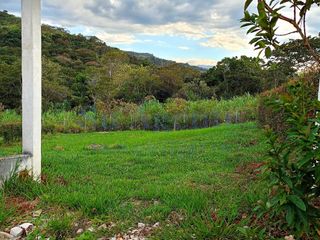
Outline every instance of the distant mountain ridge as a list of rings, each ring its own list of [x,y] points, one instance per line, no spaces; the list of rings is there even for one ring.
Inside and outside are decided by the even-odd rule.
[[[206,71],[213,67],[212,65],[198,65],[198,67],[204,70],[205,71]]]
[[[141,60],[145,60],[152,64],[157,65],[155,66],[163,67],[177,62],[160,58],[157,57],[152,54],[148,53],[141,53],[130,51],[126,51],[126,53],[133,57],[138,59]],[[190,67],[196,70],[203,72],[207,71],[211,66],[194,66],[187,63],[179,63],[177,64],[181,64],[187,67]]]
[[[155,57],[153,54],[147,53],[141,53],[130,51],[126,51],[126,53],[140,60],[146,60],[153,64],[157,66],[166,66],[170,64],[175,63],[174,61],[170,60],[163,59]]]
[[[110,46],[105,42],[95,36],[88,36],[72,34],[67,30],[63,28],[46,25],[42,25],[42,33],[44,42],[43,47],[44,55],[57,58],[55,59],[60,63],[65,64],[64,60],[68,62],[76,60],[81,60],[82,64],[90,65],[91,64],[95,65],[96,55],[101,56],[107,51],[116,48]],[[126,53],[133,58],[142,61],[146,61],[158,67],[162,67],[176,63],[183,66],[192,68],[192,69],[203,72],[207,70],[207,67],[193,66],[187,63],[180,63],[170,60],[159,58],[150,53],[140,53],[132,51],[126,51],[118,49]],[[2,11],[0,9],[0,22],[5,31],[0,35],[4,40],[0,39],[0,43],[5,42],[7,37],[4,33],[8,31],[8,27],[14,25],[19,28],[21,18],[10,14],[6,10]],[[19,48],[21,44],[20,39],[20,30],[16,29],[14,41],[6,44],[14,47]],[[48,47],[49,48],[53,49],[47,52]],[[46,44],[46,42],[50,42],[50,44]],[[75,54],[79,52],[80,50],[80,54]],[[63,38],[63,40],[59,39]]]

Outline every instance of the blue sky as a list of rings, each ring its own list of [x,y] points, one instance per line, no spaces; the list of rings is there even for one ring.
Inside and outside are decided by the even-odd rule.
[[[248,43],[250,39],[240,27],[239,19],[242,17],[244,0],[162,0],[42,0],[42,8],[43,22],[49,24],[66,28],[73,33],[81,33],[85,35],[95,35],[110,45],[125,50],[151,53],[158,57],[183,62],[187,62],[194,65],[212,65],[225,57],[238,56],[243,54],[252,56],[256,54]],[[6,10],[20,16],[20,0],[0,0],[0,10]],[[311,13],[309,20],[310,25],[309,29],[312,34],[316,34],[320,31],[317,20],[320,13],[319,9]],[[280,25],[283,30],[288,30],[287,25]]]

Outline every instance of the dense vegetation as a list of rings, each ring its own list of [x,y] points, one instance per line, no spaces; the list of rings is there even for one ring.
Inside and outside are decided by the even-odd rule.
[[[282,66],[285,73],[294,66],[301,71],[300,76],[293,81],[264,95],[261,100],[259,119],[264,123],[270,123],[269,130],[270,158],[267,163],[266,172],[270,182],[269,195],[266,201],[261,203],[258,209],[262,210],[271,221],[280,223],[280,229],[289,231],[300,239],[319,239],[320,211],[319,205],[320,193],[320,116],[319,112],[320,106],[320,89],[319,82],[320,64],[319,39],[310,37],[308,31],[307,16],[310,11],[320,7],[320,0],[301,1],[289,0],[284,1],[262,0],[246,0],[242,27],[248,27],[248,33],[255,35],[250,42],[268,58],[272,57],[272,48],[276,49],[278,59],[287,59]],[[295,33],[299,34],[300,40],[292,41],[279,47],[278,36],[283,35],[287,36]],[[289,25],[295,31],[279,34],[278,22]],[[248,7],[256,2],[256,11],[254,12]]]
[[[209,100],[187,101],[183,99],[175,98],[165,103],[161,103],[154,99],[149,99],[140,105],[118,101],[110,103],[109,111],[104,111],[104,108],[94,111],[90,111],[79,113],[75,111],[69,111],[53,110],[43,113],[43,120],[42,133],[74,133],[96,131],[135,130],[175,130],[201,128],[211,127],[223,123],[238,123],[252,121],[256,120],[257,106],[257,98],[248,95],[227,100],[218,101],[213,99]],[[17,114],[15,110],[6,110],[2,112],[0,108],[0,138],[3,137],[4,142],[8,143],[17,140],[21,139],[21,115]]]
[[[271,147],[270,152],[271,157],[268,162],[267,167],[268,178],[270,179],[270,194],[268,199],[264,203],[259,206],[259,209],[270,215],[275,222],[279,217],[287,224],[281,229],[288,229],[298,236],[303,238],[319,236],[317,232],[320,217],[319,204],[319,185],[320,179],[319,170],[320,150],[319,152],[320,134],[320,116],[316,114],[320,107],[320,103],[317,99],[317,92],[319,80],[319,73],[307,73],[281,87],[264,93],[260,100],[259,113],[259,122],[261,126],[265,126],[268,130],[269,143]]]
[[[297,71],[297,64],[291,58],[297,58],[303,53],[299,52],[294,56],[278,51],[274,53],[272,63],[264,63],[261,59],[248,57],[234,58],[225,58],[208,71],[203,73],[199,69],[184,64],[180,64],[155,58],[147,54],[140,54],[122,51],[108,46],[96,37],[88,37],[80,35],[74,35],[61,28],[42,25],[43,61],[43,107],[45,111],[55,109],[83,111],[93,110],[98,106],[104,105],[106,112],[113,101],[118,100],[140,104],[147,98],[151,96],[160,102],[164,102],[171,98],[182,98],[186,100],[197,100],[215,98],[219,99],[230,98],[248,93],[253,94],[278,86],[285,81]],[[6,108],[19,110],[21,102],[21,56],[20,19],[3,11],[0,16],[0,101]],[[290,46],[298,43],[294,41],[283,47],[284,52],[290,52]],[[314,39],[314,45],[319,46],[319,39]],[[307,54],[305,61],[309,58]]]
[[[77,107],[84,109],[92,108],[99,101],[106,103],[114,99],[121,99],[125,101],[139,103],[143,101],[145,97],[151,95],[162,101],[179,94],[189,81],[200,76],[200,71],[184,64],[177,64],[173,62],[161,62],[158,66],[145,59],[131,55],[118,49],[109,47],[96,37],[87,37],[80,35],[71,35],[65,29],[42,25],[43,61],[43,101],[44,109],[60,107],[65,110]],[[21,75],[20,70],[21,40],[20,19],[5,12],[0,12],[0,21],[0,100],[6,108],[19,108],[21,100]]]

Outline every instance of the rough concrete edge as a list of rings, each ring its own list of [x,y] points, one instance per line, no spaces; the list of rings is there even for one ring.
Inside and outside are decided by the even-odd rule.
[[[32,169],[32,156],[29,154],[20,154],[22,155],[17,155],[6,157],[1,157],[0,160],[0,165],[1,167],[5,166],[5,171],[4,169],[0,170],[0,185],[2,185],[3,181],[4,181],[11,177],[14,173],[18,173],[25,170],[29,170],[28,171]]]

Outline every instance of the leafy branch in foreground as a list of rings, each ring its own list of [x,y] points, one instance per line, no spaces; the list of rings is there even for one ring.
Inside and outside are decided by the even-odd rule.
[[[312,98],[308,98],[312,93],[309,81],[304,80],[299,82],[292,84],[287,87],[287,94],[282,96],[276,101],[272,101],[273,108],[283,111],[287,128],[285,139],[275,133],[270,132],[269,140],[271,145],[270,156],[272,157],[268,164],[271,189],[269,201],[265,204],[273,216],[283,216],[287,224],[285,228],[295,232],[297,236],[316,236],[319,228],[320,211],[318,203],[320,195],[320,150],[318,147],[320,140],[320,118],[316,117],[315,110],[320,108],[320,102]]]
[[[271,57],[272,47],[277,48],[279,45],[278,36],[285,36],[294,34],[298,34],[303,41],[303,44],[310,53],[316,62],[320,64],[320,56],[317,52],[311,45],[308,36],[306,22],[307,15],[313,6],[320,6],[320,0],[309,0],[305,1],[291,0],[283,0],[279,1],[271,0],[268,1],[264,0],[257,0],[257,13],[250,13],[248,9],[252,4],[254,0],[246,0],[244,8],[244,17],[240,20],[243,24],[242,27],[250,27],[247,32],[255,34],[255,37],[249,42],[255,46],[256,50],[260,50],[260,54],[263,50],[267,58]],[[292,31],[284,33],[278,33],[279,29],[277,25],[279,21],[285,22],[292,26]],[[287,11],[291,10],[293,17],[289,17],[283,14],[283,8]]]

